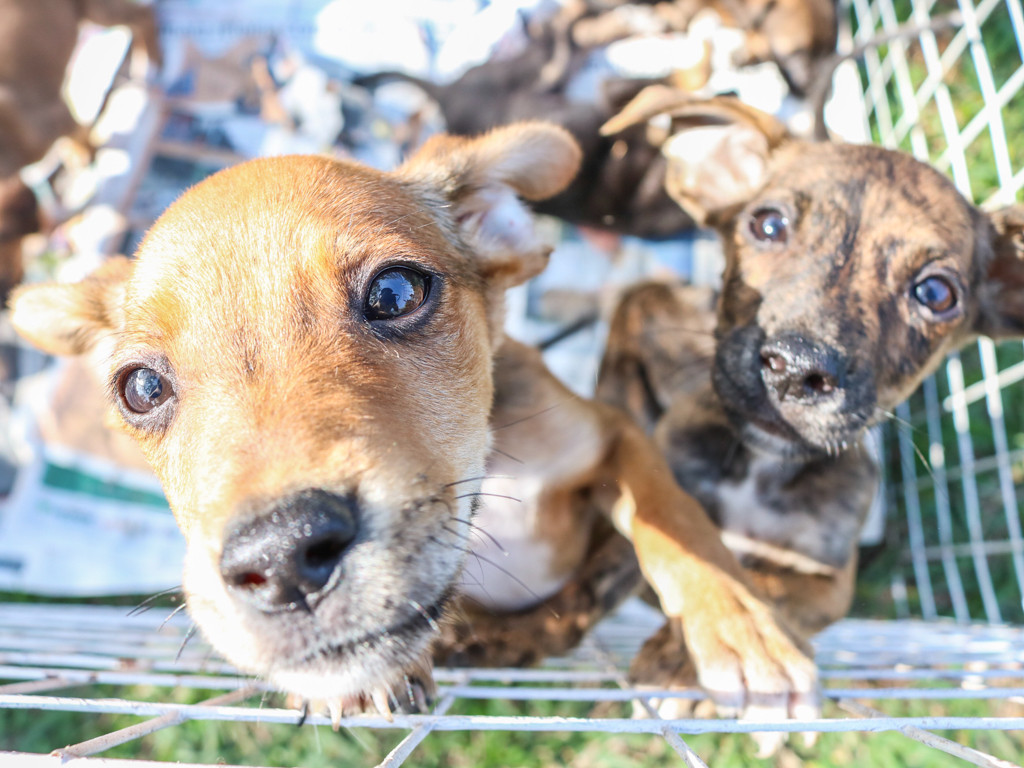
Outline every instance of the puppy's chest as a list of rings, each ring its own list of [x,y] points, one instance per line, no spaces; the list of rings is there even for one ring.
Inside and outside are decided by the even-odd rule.
[[[723,541],[748,565],[761,561],[776,566],[804,572],[824,572],[844,566],[854,550],[861,525],[873,498],[877,481],[875,466],[860,447],[836,459],[825,459],[799,463],[784,462],[752,453],[742,446],[734,445],[728,454],[690,458],[674,457],[673,464],[680,484],[697,497],[723,532]]]
[[[462,586],[463,592],[489,608],[506,611],[525,609],[556,593],[570,579],[583,559],[589,539],[589,509],[578,489],[584,469],[596,463],[601,440],[591,423],[566,419],[557,410],[548,414],[537,408],[535,418],[521,422],[509,418],[498,422],[515,425],[496,433],[468,544],[470,551]]]

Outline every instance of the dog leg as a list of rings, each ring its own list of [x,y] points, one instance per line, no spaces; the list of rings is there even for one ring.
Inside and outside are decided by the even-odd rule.
[[[605,467],[617,482],[622,495],[611,513],[617,526],[632,537],[643,573],[658,594],[663,610],[685,638],[701,684],[722,712],[741,712],[748,716],[772,715],[811,716],[818,712],[817,675],[812,659],[766,604],[755,596],[736,560],[722,542],[718,531],[694,499],[677,487],[670,470],[653,444],[622,413],[608,408],[608,417],[618,423]]]

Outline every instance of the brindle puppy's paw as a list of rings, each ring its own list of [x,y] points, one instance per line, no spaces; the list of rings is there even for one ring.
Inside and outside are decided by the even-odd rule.
[[[459,618],[446,624],[441,638],[434,648],[435,663],[439,666],[523,667],[535,665],[547,657],[565,654],[578,645],[588,631],[641,587],[643,579],[632,544],[619,534],[611,534],[593,548],[576,577],[553,596],[530,609],[514,613],[495,614],[465,603],[458,609]]]
[[[434,659],[437,666],[460,667],[525,667],[535,665],[548,656],[562,654],[576,646],[593,623],[592,602],[581,597],[573,598],[577,590],[566,588],[555,598],[524,612],[501,614],[488,613],[476,608],[464,607],[462,619],[449,624],[434,649]],[[575,601],[575,606],[565,605]]]

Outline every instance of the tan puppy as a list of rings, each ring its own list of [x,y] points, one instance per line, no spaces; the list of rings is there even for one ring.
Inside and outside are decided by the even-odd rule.
[[[794,139],[778,121],[731,98],[698,101],[681,92],[657,87],[642,94],[607,130],[636,125],[659,115],[672,119],[662,149],[669,162],[668,190],[689,215],[719,232],[726,260],[721,294],[699,287],[649,284],[633,288],[617,310],[601,375],[600,395],[625,407],[655,435],[679,482],[702,502],[760,590],[802,635],[811,635],[847,613],[853,596],[859,532],[877,486],[877,468],[863,444],[865,429],[888,416],[951,351],[983,334],[998,338],[1024,336],[1024,209],[1018,206],[987,215],[966,201],[942,174],[905,154],[875,147],[808,142]],[[653,682],[683,684],[693,671],[665,668],[660,660],[685,652],[677,641],[664,637],[638,661],[636,673]]]
[[[490,578],[474,596],[488,607],[507,611],[549,597],[530,615],[516,614],[526,627],[579,585],[605,573],[589,539],[594,513],[582,511],[589,496],[608,509],[637,545],[640,563],[668,612],[687,634],[704,683],[721,701],[780,706],[814,706],[815,669],[743,583],[738,566],[697,504],[677,487],[657,450],[623,413],[574,398],[547,373],[536,353],[501,338],[503,291],[542,270],[548,250],[538,243],[516,194],[533,199],[554,194],[571,179],[580,154],[564,130],[528,123],[472,140],[438,136],[392,175],[321,158],[297,157],[255,161],[217,174],[189,191],[154,224],[134,262],[117,260],[83,283],[23,289],[14,300],[14,324],[26,337],[55,354],[93,354],[108,373],[114,417],[137,441],[159,475],[188,545],[184,585],[191,613],[212,643],[234,663],[306,698],[333,701],[335,711],[422,705],[422,689],[429,689],[427,652],[460,581],[483,481],[503,483],[502,473],[521,475],[513,490],[523,503],[480,510],[481,520],[499,518],[519,528],[501,536],[522,546],[530,563],[505,566],[525,582],[542,573],[526,602]],[[631,568],[627,565],[595,593],[598,600],[618,600]]]

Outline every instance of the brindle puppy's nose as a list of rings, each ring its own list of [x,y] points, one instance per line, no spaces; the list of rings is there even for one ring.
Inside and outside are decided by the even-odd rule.
[[[815,343],[798,334],[789,334],[769,340],[761,348],[761,375],[769,391],[775,395],[780,402],[788,399],[809,402],[818,402],[834,396],[844,385],[846,363],[842,356],[835,350],[825,345]]]
[[[307,608],[333,586],[332,580],[348,546],[357,534],[354,505],[349,499],[318,489],[308,489],[276,502],[258,516],[239,523],[225,538],[219,569],[229,590],[235,597],[260,610],[270,612]]]

